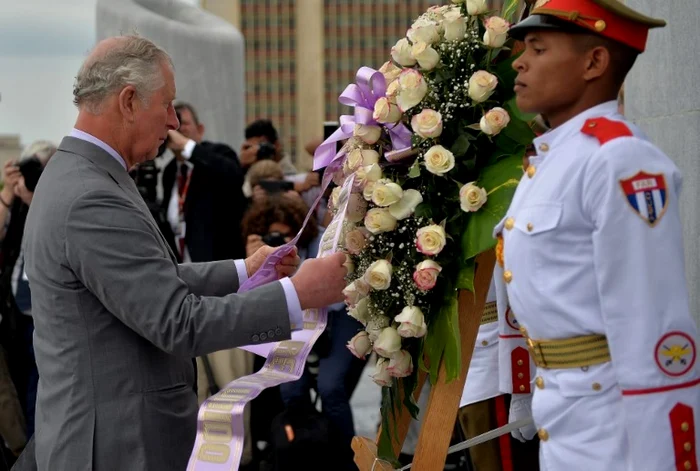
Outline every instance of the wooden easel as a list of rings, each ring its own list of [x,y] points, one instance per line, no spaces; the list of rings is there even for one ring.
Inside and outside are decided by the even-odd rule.
[[[448,449],[459,407],[459,403],[467,375],[495,263],[495,252],[490,250],[477,256],[474,283],[475,292],[463,291],[459,292],[459,324],[462,343],[460,376],[452,382],[445,384],[446,371],[443,363],[440,365],[437,383],[432,386],[423,423],[421,428],[412,469],[418,471],[443,471]],[[377,448],[379,434],[375,440],[363,437],[354,437],[352,443],[355,456],[354,460],[360,471],[393,471],[392,467],[384,461],[377,460]],[[394,454],[398,456],[408,431],[411,420],[410,413],[403,407],[397,414],[397,441],[392,443]],[[415,396],[418,397],[426,379],[426,373],[420,371]]]

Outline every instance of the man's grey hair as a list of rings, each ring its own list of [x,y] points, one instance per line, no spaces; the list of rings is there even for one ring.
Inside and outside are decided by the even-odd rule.
[[[44,166],[53,154],[58,150],[53,142],[46,140],[38,140],[26,147],[21,154],[20,161],[33,157],[38,158]]]
[[[135,35],[123,36],[121,41],[113,48],[97,58],[90,58],[83,63],[76,78],[73,92],[75,105],[79,108],[84,108],[93,113],[98,114],[103,103],[110,95],[121,90],[125,86],[132,85],[136,90],[138,97],[147,104],[152,93],[164,85],[164,79],[161,68],[164,62],[173,67],[172,60],[166,52],[149,40]]]

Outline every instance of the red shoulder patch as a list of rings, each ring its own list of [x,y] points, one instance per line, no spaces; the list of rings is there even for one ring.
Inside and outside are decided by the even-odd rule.
[[[602,145],[610,141],[620,137],[633,136],[632,132],[624,122],[610,120],[602,117],[587,120],[581,130],[585,134],[596,138],[600,143]]]

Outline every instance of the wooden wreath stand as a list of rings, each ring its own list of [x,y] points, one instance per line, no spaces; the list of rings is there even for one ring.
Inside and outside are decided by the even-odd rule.
[[[443,470],[459,407],[459,403],[464,386],[472,355],[495,264],[495,250],[490,250],[477,256],[474,280],[474,293],[463,290],[459,292],[459,324],[461,339],[461,369],[460,376],[449,383],[445,383],[446,372],[444,363],[440,365],[437,383],[432,386],[415,453],[412,470],[421,471],[439,471]],[[375,440],[357,436],[353,438],[352,447],[355,453],[354,460],[360,471],[390,471],[394,469],[386,462],[376,460],[379,434]],[[397,415],[397,441],[392,443],[394,454],[398,456],[408,431],[412,418],[406,408],[401,408]],[[420,371],[418,379],[418,384],[414,396],[418,398],[426,379],[426,372]]]

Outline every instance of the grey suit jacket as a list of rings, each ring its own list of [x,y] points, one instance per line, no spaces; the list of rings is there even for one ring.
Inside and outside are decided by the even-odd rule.
[[[67,136],[46,168],[37,187],[27,219],[24,241],[26,270],[32,293],[36,358],[40,375],[36,415],[36,460],[39,471],[126,470],[185,470],[196,434],[197,399],[193,391],[194,373],[191,358],[219,350],[254,343],[253,337],[276,341],[290,338],[289,316],[282,286],[278,281],[241,295],[231,294],[239,288],[234,261],[178,265],[129,175],[119,162],[98,146]]]

